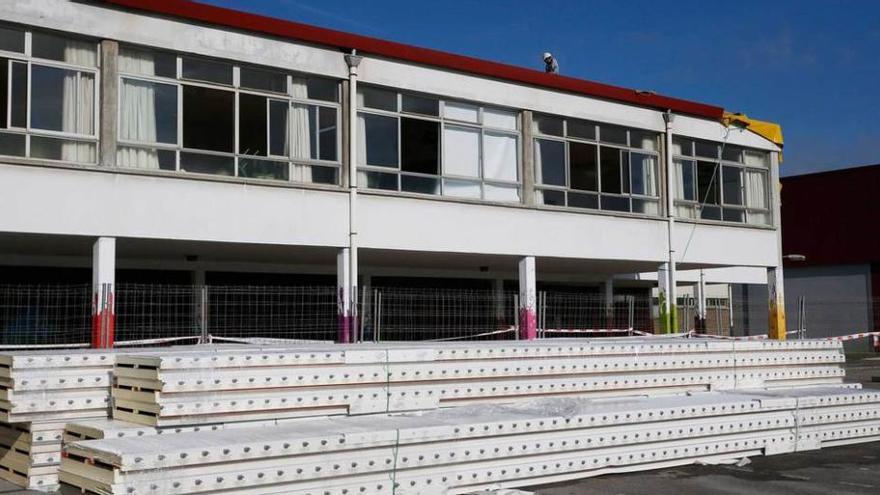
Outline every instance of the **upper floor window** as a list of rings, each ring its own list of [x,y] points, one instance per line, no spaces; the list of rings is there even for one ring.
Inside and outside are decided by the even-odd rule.
[[[97,156],[97,87],[98,43],[68,38],[53,34],[0,26],[0,155],[25,157],[95,164]]]
[[[658,133],[553,116],[536,114],[533,119],[533,131],[536,137],[534,154],[537,196],[540,204],[636,213],[654,215],[659,215],[658,168]]]
[[[271,69],[233,64],[217,60],[123,47],[119,56],[120,89],[118,166],[147,169],[177,170],[194,173],[316,183],[338,184],[340,163],[339,100],[338,82],[330,79],[291,74]]]
[[[469,103],[411,94],[366,86],[359,88],[358,99],[358,174],[360,186],[370,188],[506,202],[520,202],[520,195],[518,114],[514,111]]]
[[[769,225],[771,221],[768,181],[769,153],[721,143],[674,138],[673,143],[674,166],[673,171],[676,215],[683,218],[701,219],[761,225]]]

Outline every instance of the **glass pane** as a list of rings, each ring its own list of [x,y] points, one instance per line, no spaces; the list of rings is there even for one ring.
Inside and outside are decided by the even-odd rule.
[[[121,47],[119,55],[118,64],[119,71],[123,73],[139,74],[172,78],[177,78],[177,59],[176,55],[164,52],[139,50],[125,47]]]
[[[444,190],[443,194],[446,196],[472,198],[477,199],[481,199],[481,187],[479,182],[450,179],[444,179]]]
[[[31,50],[34,57],[54,60],[72,64],[93,67],[97,66],[97,44],[93,42],[67,39],[62,37],[50,34],[38,32],[32,32],[32,45]]]
[[[239,147],[238,152],[246,155],[267,156],[268,152],[267,105],[267,98],[240,92],[239,97],[239,113],[238,129],[239,135]]]
[[[566,186],[565,155],[565,144],[562,142],[539,139],[535,139],[535,164],[536,180],[540,184]]]
[[[719,184],[721,179],[718,176],[718,165],[715,163],[701,161],[697,163],[697,196],[696,201],[707,204],[720,204]]]
[[[402,111],[411,113],[435,116],[439,115],[439,100],[436,99],[404,94],[402,96]]]
[[[479,116],[479,110],[477,106],[459,102],[449,101],[444,102],[444,116],[449,119],[457,120],[466,122],[477,123]]]
[[[14,127],[27,128],[28,75],[28,71],[26,63],[13,63],[12,66],[10,103],[10,126]]]
[[[334,185],[338,184],[337,173],[338,175],[338,169],[334,167],[312,165],[310,166],[305,166],[307,176],[310,172],[311,177],[309,182],[319,184],[327,184]]]
[[[439,123],[435,122],[408,118],[400,118],[401,127],[400,131],[401,141],[401,170],[409,172],[428,174],[439,174]]]
[[[769,153],[760,151],[746,150],[744,154],[744,161],[746,165],[755,166],[759,166],[764,167],[769,166]]]
[[[569,170],[571,185],[569,186],[573,189],[591,191],[598,191],[598,187],[597,146],[583,143],[569,142]]]
[[[375,172],[371,172],[359,171],[359,185],[366,188],[398,191],[398,176],[394,174]]]
[[[278,156],[288,156],[289,149],[288,144],[289,135],[288,132],[288,115],[289,103],[286,101],[270,100],[269,105],[269,150],[271,155]]]
[[[615,148],[601,147],[600,152],[601,178],[601,188],[602,192],[619,193],[623,192],[622,183],[621,164],[621,151]]]
[[[718,149],[719,147],[717,143],[708,142],[704,141],[695,141],[695,151],[697,156],[714,158],[718,158]]]
[[[533,117],[533,130],[535,133],[558,136],[563,136],[563,120],[559,118],[540,114],[535,114]]]
[[[624,212],[630,212],[630,198],[615,196],[602,195],[601,200],[601,207],[603,210]]]
[[[509,202],[520,202],[519,189],[517,186],[508,186],[489,184],[485,184],[484,189],[485,187],[484,199],[488,201]]]
[[[337,81],[323,78],[308,78],[307,83],[308,98],[322,101],[339,102],[338,91],[338,87],[339,85]]]
[[[401,189],[402,191],[426,194],[439,194],[440,191],[438,178],[401,175]]]
[[[483,158],[484,178],[489,179],[508,181],[517,181],[518,177],[517,156],[517,139],[510,135],[485,131],[483,137]]]
[[[117,151],[117,166],[123,168],[130,168],[160,170],[167,170],[172,171],[176,169],[176,152],[172,150],[161,150],[153,148],[148,148],[120,146]]]
[[[238,172],[240,177],[273,180],[280,180],[287,181],[289,178],[289,164],[286,162],[281,162],[248,158],[239,158]]]
[[[398,107],[396,92],[372,87],[360,87],[358,93],[359,107],[371,108],[392,111],[397,111]]]
[[[489,127],[516,130],[518,126],[517,123],[517,113],[512,111],[503,110],[486,106],[483,110],[483,125]]]
[[[182,78],[203,81],[215,82],[220,84],[231,85],[233,81],[233,75],[232,66],[226,63],[205,59],[184,57],[182,60]]]
[[[240,72],[240,87],[273,92],[282,93],[287,93],[287,75],[283,73],[268,70],[249,67],[241,67]]]
[[[318,158],[322,160],[333,161],[338,161],[337,150],[337,108],[319,107],[319,119],[318,139],[320,152]]]
[[[675,209],[676,213],[676,216],[683,218],[696,219],[696,212],[694,207],[685,205],[676,205]]]
[[[94,163],[96,159],[96,149],[94,143],[90,143],[35,136],[31,136],[30,156],[34,158],[40,158],[54,160],[60,160],[84,163]]]
[[[546,190],[540,191],[539,189],[538,194],[539,203],[540,202],[545,205],[560,206],[565,206],[565,193],[561,191]]]
[[[8,127],[8,105],[9,83],[9,60],[0,56],[0,129],[4,129]]]
[[[729,145],[722,145],[722,159],[726,161],[741,162],[743,161],[743,149],[735,146]]]
[[[631,193],[636,194],[650,196],[657,196],[656,177],[656,167],[657,158],[653,155],[647,155],[639,153],[630,153],[631,183]]]
[[[722,214],[724,222],[725,221],[742,223],[745,222],[745,212],[742,210],[730,208],[723,208]]]
[[[0,155],[11,156],[25,156],[25,135],[15,134],[0,133]]]
[[[658,134],[652,132],[637,130],[630,130],[630,146],[634,148],[656,151],[658,147]]]
[[[364,138],[358,141],[362,144],[359,150],[359,163],[363,164],[396,168],[398,164],[398,118],[367,114],[359,114],[359,132]]]
[[[0,27],[0,50],[19,53],[24,53],[24,32],[20,30],[4,27]]]
[[[291,125],[293,133],[291,140],[291,156],[296,159],[308,160],[317,158],[318,154],[317,145],[317,130],[316,132],[317,120],[316,115],[317,111],[316,106],[312,105],[296,104],[291,105]]]
[[[607,125],[600,125],[600,141],[625,145],[627,144],[627,129],[622,127]]]
[[[748,223],[755,225],[770,225],[770,214],[763,212],[748,212]]]
[[[35,128],[87,135],[94,134],[95,102],[94,75],[73,70],[32,65],[31,110],[31,126]]]
[[[721,208],[716,206],[706,205],[698,207],[700,214],[700,218],[708,220],[722,220],[721,212]]]
[[[178,112],[177,99],[178,89],[176,85],[130,79],[124,78],[120,87],[119,136],[120,140],[150,143],[160,143],[177,144],[177,118]]]
[[[654,200],[649,200],[632,198],[632,211],[635,213],[640,213],[650,215],[659,215],[659,206],[658,202]]]
[[[742,170],[736,167],[722,166],[723,186],[723,200],[724,204],[733,205],[743,205],[743,183]]]
[[[672,146],[674,155],[687,156],[693,156],[693,142],[682,138],[673,137],[673,144]]]
[[[676,165],[675,170],[676,171],[674,189],[676,199],[682,199],[692,201],[696,200],[695,189],[695,162],[687,160],[675,160]]]
[[[569,119],[567,122],[567,136],[583,139],[595,140],[596,134],[596,126],[594,123],[575,119]]]
[[[598,209],[598,194],[587,194],[570,192],[568,195],[568,206],[575,208]]]
[[[181,152],[180,157],[180,170],[186,172],[226,176],[234,176],[234,159],[230,156],[220,156],[195,153]]]
[[[229,152],[233,152],[234,138],[234,118],[235,92],[192,86],[182,86],[183,98],[183,146],[187,148]]]
[[[464,127],[445,126],[443,136],[444,158],[443,168],[444,174],[449,175],[472,177],[480,177],[479,159],[480,153],[480,133],[479,129],[468,128]]]

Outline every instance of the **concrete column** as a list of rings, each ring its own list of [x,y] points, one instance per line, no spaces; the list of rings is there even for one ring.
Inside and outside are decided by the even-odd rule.
[[[118,72],[118,42],[110,40],[103,40],[100,45],[101,51],[100,85],[99,134],[99,162],[100,166],[112,167],[116,165],[117,130],[118,126],[118,87],[119,83]]]
[[[699,280],[695,287],[696,313],[695,315],[694,328],[698,333],[706,333],[707,306],[706,303],[706,293],[705,276],[703,270],[700,270],[699,275]],[[720,326],[720,320],[716,323]]]
[[[770,167],[770,198],[773,215],[773,223],[776,227],[777,241],[777,266],[768,268],[769,321],[768,332],[769,338],[777,340],[786,340],[786,317],[785,313],[782,253],[782,230],[780,193],[781,185],[779,179],[779,157],[777,152],[770,153],[771,160]]]
[[[350,252],[348,248],[340,248],[337,252],[337,307],[338,325],[337,342],[344,343],[348,343],[352,342],[353,333],[352,303],[351,294],[352,296],[350,265]]]
[[[92,275],[92,333],[91,344],[92,348],[112,348],[114,344],[115,328],[115,238],[107,237],[102,237],[97,239],[93,246]]]
[[[537,299],[535,258],[532,256],[525,256],[519,262],[519,276],[520,338],[524,340],[534,340],[537,336]]]
[[[663,334],[668,333],[672,333],[672,326],[671,314],[676,309],[670,298],[670,294],[669,285],[670,281],[669,274],[669,263],[662,263],[658,269],[658,280],[659,328],[659,333]]]
[[[536,206],[535,178],[534,155],[534,143],[532,131],[532,123],[533,115],[531,111],[526,110],[521,113],[522,131],[521,159],[522,163],[522,189],[523,187],[522,200],[523,204],[530,206]]]
[[[605,315],[605,329],[613,329],[613,327],[617,326],[614,320],[614,300],[613,296],[614,292],[614,288],[613,279],[609,277],[603,284]]]

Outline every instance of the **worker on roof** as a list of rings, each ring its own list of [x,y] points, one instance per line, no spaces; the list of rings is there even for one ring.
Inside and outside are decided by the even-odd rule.
[[[545,63],[545,73],[559,74],[559,67],[558,63],[551,53],[545,52],[543,55],[543,59]]]

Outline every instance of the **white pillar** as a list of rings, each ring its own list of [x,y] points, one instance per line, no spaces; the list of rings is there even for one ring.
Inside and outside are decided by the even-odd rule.
[[[112,348],[114,344],[115,328],[115,238],[107,237],[99,237],[93,245],[92,288],[92,338],[91,347],[96,348]]]
[[[669,302],[666,315],[666,333],[674,333],[678,327],[677,316],[677,281],[674,243],[675,221],[675,208],[674,204],[675,188],[673,177],[674,164],[672,148],[673,134],[673,123],[675,115],[668,111],[664,114],[665,126],[665,136],[664,157],[666,176],[666,205],[667,227],[668,259],[666,270],[668,281],[666,287],[666,298]]]
[[[773,214],[773,222],[776,229],[777,243],[777,266],[768,268],[769,321],[768,334],[769,339],[786,340],[786,319],[784,297],[782,250],[782,230],[779,170],[779,158],[778,153],[774,152],[769,155],[771,159],[770,168],[770,197]]]
[[[340,338],[347,335],[349,340],[339,340],[343,342],[349,342],[354,333],[352,330],[356,327],[358,319],[357,311],[358,291],[358,253],[356,204],[357,206],[357,151],[358,147],[357,116],[357,92],[358,70],[362,57],[356,55],[356,51],[352,50],[351,54],[345,55],[345,61],[349,69],[348,121],[349,125],[348,129],[349,201],[349,235],[348,264],[347,268],[348,280],[347,284],[349,307],[348,316],[345,320],[345,324],[348,331],[340,334]]]
[[[534,340],[537,336],[537,309],[536,273],[535,260],[534,256],[525,256],[519,262],[519,274],[520,338],[526,340]]]
[[[706,294],[705,275],[703,270],[699,270],[699,280],[695,286],[696,312],[695,330],[702,333],[706,332],[707,311],[706,298]],[[717,324],[720,325],[720,320]]]
[[[351,343],[354,335],[353,329],[352,312],[352,297],[350,270],[350,253],[349,248],[340,248],[337,252],[337,317],[338,325],[337,342],[344,343]]]

